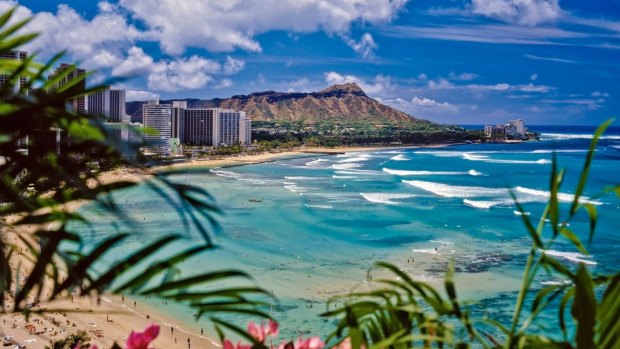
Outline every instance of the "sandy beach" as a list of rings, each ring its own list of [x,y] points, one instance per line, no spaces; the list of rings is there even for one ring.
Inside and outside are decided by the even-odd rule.
[[[111,347],[114,342],[123,345],[131,330],[141,331],[150,324],[159,324],[161,328],[160,335],[153,344],[153,348],[187,348],[189,339],[190,348],[215,348],[220,346],[216,337],[197,328],[195,323],[186,323],[165,313],[165,305],[154,307],[146,304],[137,299],[124,298],[117,295],[104,295],[98,300],[91,297],[75,297],[49,302],[42,301],[37,309],[46,309],[50,311],[42,315],[33,315],[27,322],[24,315],[18,313],[0,314],[0,337],[10,336],[13,343],[24,345],[28,348],[42,349],[53,340],[61,339],[80,330],[86,331],[91,339],[90,343],[95,344],[101,349]],[[330,148],[310,147],[275,153],[267,153],[233,156],[220,159],[198,160],[147,169],[134,169],[122,168],[104,173],[98,178],[102,184],[123,180],[137,182],[151,178],[153,173],[179,170],[198,167],[211,168],[237,166],[276,161],[283,159],[366,151],[401,148],[433,148],[447,146],[447,145],[397,147],[344,147]],[[31,234],[36,227],[11,227],[15,217],[6,217],[2,233],[3,240],[20,246],[15,234]],[[28,263],[22,254],[15,254],[11,260],[11,267],[16,270],[18,265],[22,268],[28,268]],[[86,202],[71,202],[65,209],[74,211]],[[10,303],[11,299],[8,295],[4,297]]]
[[[211,168],[238,166],[270,162],[291,158],[308,157],[324,155],[333,155],[351,152],[378,151],[392,149],[440,148],[452,145],[458,145],[455,143],[453,144],[416,145],[404,146],[372,146],[364,147],[360,146],[352,147],[336,147],[332,148],[322,147],[300,147],[289,151],[273,152],[268,152],[257,154],[244,154],[224,157],[220,159],[206,159],[194,160],[168,165],[154,167],[150,169],[150,172],[162,172],[179,170],[179,169],[200,167]]]

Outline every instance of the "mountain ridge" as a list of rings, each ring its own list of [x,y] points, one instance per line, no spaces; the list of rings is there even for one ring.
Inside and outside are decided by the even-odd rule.
[[[188,101],[188,108],[219,108],[245,111],[248,116],[254,121],[303,121],[309,123],[320,121],[328,121],[342,123],[364,121],[375,124],[398,123],[429,122],[414,117],[403,112],[383,104],[367,96],[360,86],[354,83],[348,83],[339,85],[333,85],[316,92],[286,92],[268,91],[254,92],[247,95],[234,95],[229,98],[217,98],[206,100],[192,98],[180,99],[174,99]],[[142,106],[146,101],[127,102],[127,113],[132,116],[132,121],[142,121]],[[171,103],[172,100],[162,100],[161,103]]]

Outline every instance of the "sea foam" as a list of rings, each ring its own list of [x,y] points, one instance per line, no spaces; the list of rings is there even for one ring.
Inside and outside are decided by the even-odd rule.
[[[415,197],[415,195],[410,194],[388,193],[360,193],[361,196],[366,200],[370,202],[384,204],[397,205],[402,203],[393,200],[400,199],[405,199]]]
[[[515,187],[515,191],[532,196],[538,196],[545,199],[542,201],[546,201],[551,195],[549,191],[545,191],[526,188],[519,186]],[[574,199],[574,195],[565,193],[557,193],[557,197],[559,201],[564,202],[572,202]],[[591,200],[587,197],[582,196],[579,200],[580,203],[587,203],[597,205],[601,205],[603,202]],[[531,201],[537,201],[536,199]]]
[[[415,187],[432,193],[439,196],[448,197],[468,198],[475,197],[508,195],[508,189],[467,186],[454,186],[440,183],[414,180],[403,180],[403,183],[405,183]]]
[[[484,209],[489,209],[494,206],[505,204],[505,201],[492,201],[476,200],[464,199],[463,201],[466,205],[477,208]]]
[[[387,173],[400,176],[418,176],[441,175],[465,175],[470,174],[467,172],[444,171],[421,171],[401,170],[397,170],[386,168],[381,169]]]
[[[400,154],[390,158],[390,160],[397,161],[406,161],[411,160],[402,154]]]
[[[349,162],[351,163],[339,163],[331,165],[332,170],[333,169],[340,170],[348,170],[357,168],[362,167],[362,164],[357,163],[353,162]]]
[[[596,265],[598,262],[590,260],[587,258],[592,258],[591,256],[587,256],[580,253],[574,252],[564,252],[553,250],[545,250],[544,253],[552,256],[562,258],[578,263],[582,263],[590,265]]]

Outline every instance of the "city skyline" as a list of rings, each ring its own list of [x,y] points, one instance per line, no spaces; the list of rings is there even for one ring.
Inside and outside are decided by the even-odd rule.
[[[34,31],[48,29],[27,49],[31,52],[39,51],[40,59],[59,49],[66,49],[69,58],[88,70],[97,69],[92,82],[102,82],[111,77],[140,75],[117,86],[127,90],[127,100],[147,100],[158,95],[162,99],[197,98],[208,99],[267,90],[309,92],[337,83],[356,82],[373,98],[415,116],[440,122],[464,124],[501,123],[508,119],[523,118],[530,124],[597,124],[617,114],[619,103],[613,99],[620,80],[620,68],[616,63],[620,47],[620,4],[616,1],[603,1],[593,4],[571,1],[514,1],[510,0],[434,1],[344,1],[299,3],[282,1],[276,5],[251,1],[238,2],[183,1],[183,7],[172,1],[158,0],[157,5],[139,0],[122,0],[118,2],[28,1],[0,1],[1,10],[18,5],[18,16],[36,15],[29,28]],[[193,16],[213,17],[213,21],[186,20]]]

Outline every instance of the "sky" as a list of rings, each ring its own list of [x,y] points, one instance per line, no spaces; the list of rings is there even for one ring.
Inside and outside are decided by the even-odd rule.
[[[115,86],[127,89],[127,100],[190,98],[212,99],[267,90],[306,92],[319,91],[333,84],[356,82],[371,97],[414,116],[443,123],[460,124],[503,123],[509,119],[522,118],[529,124],[598,124],[611,117],[620,117],[620,0],[230,0],[128,0],[106,1],[0,0],[0,12],[16,6],[14,20],[33,17],[24,31],[39,32],[40,36],[25,48],[42,62],[61,50],[67,51],[64,60],[96,72],[88,79],[91,84],[115,80]]]

